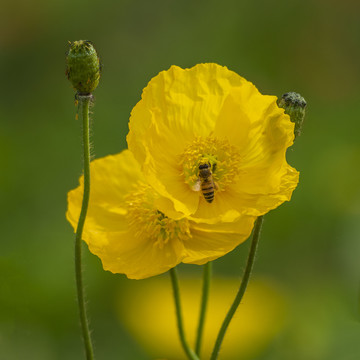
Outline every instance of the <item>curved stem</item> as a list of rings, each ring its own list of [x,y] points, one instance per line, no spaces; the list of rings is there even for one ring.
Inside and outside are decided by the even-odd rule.
[[[87,96],[79,95],[79,106],[81,109],[81,113],[83,120],[83,141],[84,163],[84,189],[82,205],[75,238],[75,270],[77,290],[77,295],[80,319],[86,354],[86,359],[91,360],[94,358],[92,345],[88,322],[86,312],[83,286],[82,273],[81,239],[87,212],[90,194],[90,155],[89,132],[89,107],[91,95]]]
[[[186,354],[190,360],[199,360],[198,356],[193,351],[188,344],[186,340],[183,326],[182,315],[180,300],[180,293],[178,281],[177,272],[175,268],[169,269],[172,284],[175,304],[178,329],[181,343],[184,350]]]
[[[197,331],[197,335],[195,347],[195,351],[198,356],[200,356],[200,352],[203,332],[205,320],[205,317],[208,301],[210,286],[212,271],[212,262],[208,262],[208,263],[204,265],[203,274],[203,282],[202,295],[200,313],[198,327]]]
[[[210,360],[217,360],[221,345],[227,329],[242,299],[247,287],[253,266],[257,247],[260,236],[260,233],[263,221],[263,216],[261,216],[256,219],[253,235],[250,249],[244,274],[237,294],[232,305],[225,318],[218,335]]]

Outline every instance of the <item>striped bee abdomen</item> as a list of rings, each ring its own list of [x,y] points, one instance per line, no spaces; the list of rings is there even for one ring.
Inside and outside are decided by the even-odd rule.
[[[210,203],[214,200],[214,184],[212,180],[208,178],[201,183],[201,187],[202,193],[206,201]]]
[[[211,165],[208,163],[204,163],[199,165],[199,178],[201,182],[201,190],[204,197],[207,202],[210,203],[214,200],[214,191],[215,187],[212,175],[211,169]]]

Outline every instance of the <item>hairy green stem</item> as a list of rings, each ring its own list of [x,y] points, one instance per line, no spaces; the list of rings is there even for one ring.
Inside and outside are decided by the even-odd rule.
[[[186,354],[190,360],[199,360],[198,356],[195,353],[190,347],[187,342],[185,336],[182,318],[182,313],[180,301],[180,293],[178,279],[177,272],[175,268],[169,269],[172,285],[175,304],[177,321],[178,328],[180,340],[183,348]]]
[[[261,229],[263,221],[263,216],[261,216],[256,219],[253,235],[248,257],[246,266],[242,280],[237,294],[225,318],[217,337],[216,341],[210,360],[217,360],[218,356],[221,346],[223,340],[227,329],[242,299],[247,287],[253,266],[257,247],[260,236]]]
[[[202,295],[200,313],[196,339],[195,350],[196,354],[200,357],[200,353],[203,333],[204,326],[205,320],[205,316],[207,308],[211,280],[212,270],[212,262],[208,262],[208,263],[204,265],[203,274],[203,282]]]
[[[83,121],[83,140],[84,174],[84,188],[82,205],[79,219],[76,232],[75,243],[75,270],[77,290],[77,295],[80,319],[82,332],[87,360],[94,360],[92,343],[89,328],[86,312],[82,274],[82,266],[81,239],[87,212],[90,194],[90,154],[89,131],[89,110],[91,95],[86,96],[82,95],[79,95],[79,107]]]

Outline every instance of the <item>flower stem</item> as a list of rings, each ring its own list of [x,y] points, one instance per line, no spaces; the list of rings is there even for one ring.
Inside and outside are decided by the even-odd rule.
[[[253,235],[249,253],[246,266],[242,280],[237,294],[232,305],[225,318],[218,335],[210,360],[216,360],[218,357],[219,351],[227,329],[242,299],[247,287],[253,266],[257,247],[260,236],[260,233],[263,221],[263,216],[261,216],[256,219]]]
[[[186,354],[190,360],[199,360],[198,356],[195,353],[190,347],[187,342],[185,336],[183,325],[182,317],[182,313],[180,301],[180,293],[178,279],[177,272],[175,268],[173,268],[169,270],[169,271],[171,279],[175,304],[177,321],[178,329],[181,343]]]
[[[196,354],[200,357],[200,352],[203,332],[205,320],[205,317],[208,301],[210,286],[212,271],[212,262],[208,262],[208,263],[204,265],[203,274],[203,282],[202,295],[200,313],[198,327],[197,332],[197,336],[196,340],[195,349]]]
[[[87,212],[90,194],[90,155],[89,132],[89,108],[91,97],[91,95],[78,95],[79,103],[79,107],[83,120],[83,135],[84,169],[84,189],[82,205],[79,219],[76,232],[75,243],[75,270],[77,290],[77,295],[80,319],[85,350],[86,352],[86,359],[91,360],[94,358],[91,338],[89,328],[86,312],[83,285],[82,272],[81,239]]]

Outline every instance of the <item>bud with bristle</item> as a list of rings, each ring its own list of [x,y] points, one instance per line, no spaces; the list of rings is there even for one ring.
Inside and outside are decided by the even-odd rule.
[[[277,102],[278,106],[284,109],[286,114],[290,115],[290,120],[295,123],[295,127],[294,132],[296,137],[300,136],[305,115],[305,109],[307,104],[304,98],[300,94],[293,92],[288,92],[283,95]]]
[[[70,47],[66,59],[67,66],[66,69],[66,75],[79,95],[89,95],[98,85],[100,77],[100,61],[96,51],[91,41],[85,40],[78,40],[80,41],[69,42]]]

